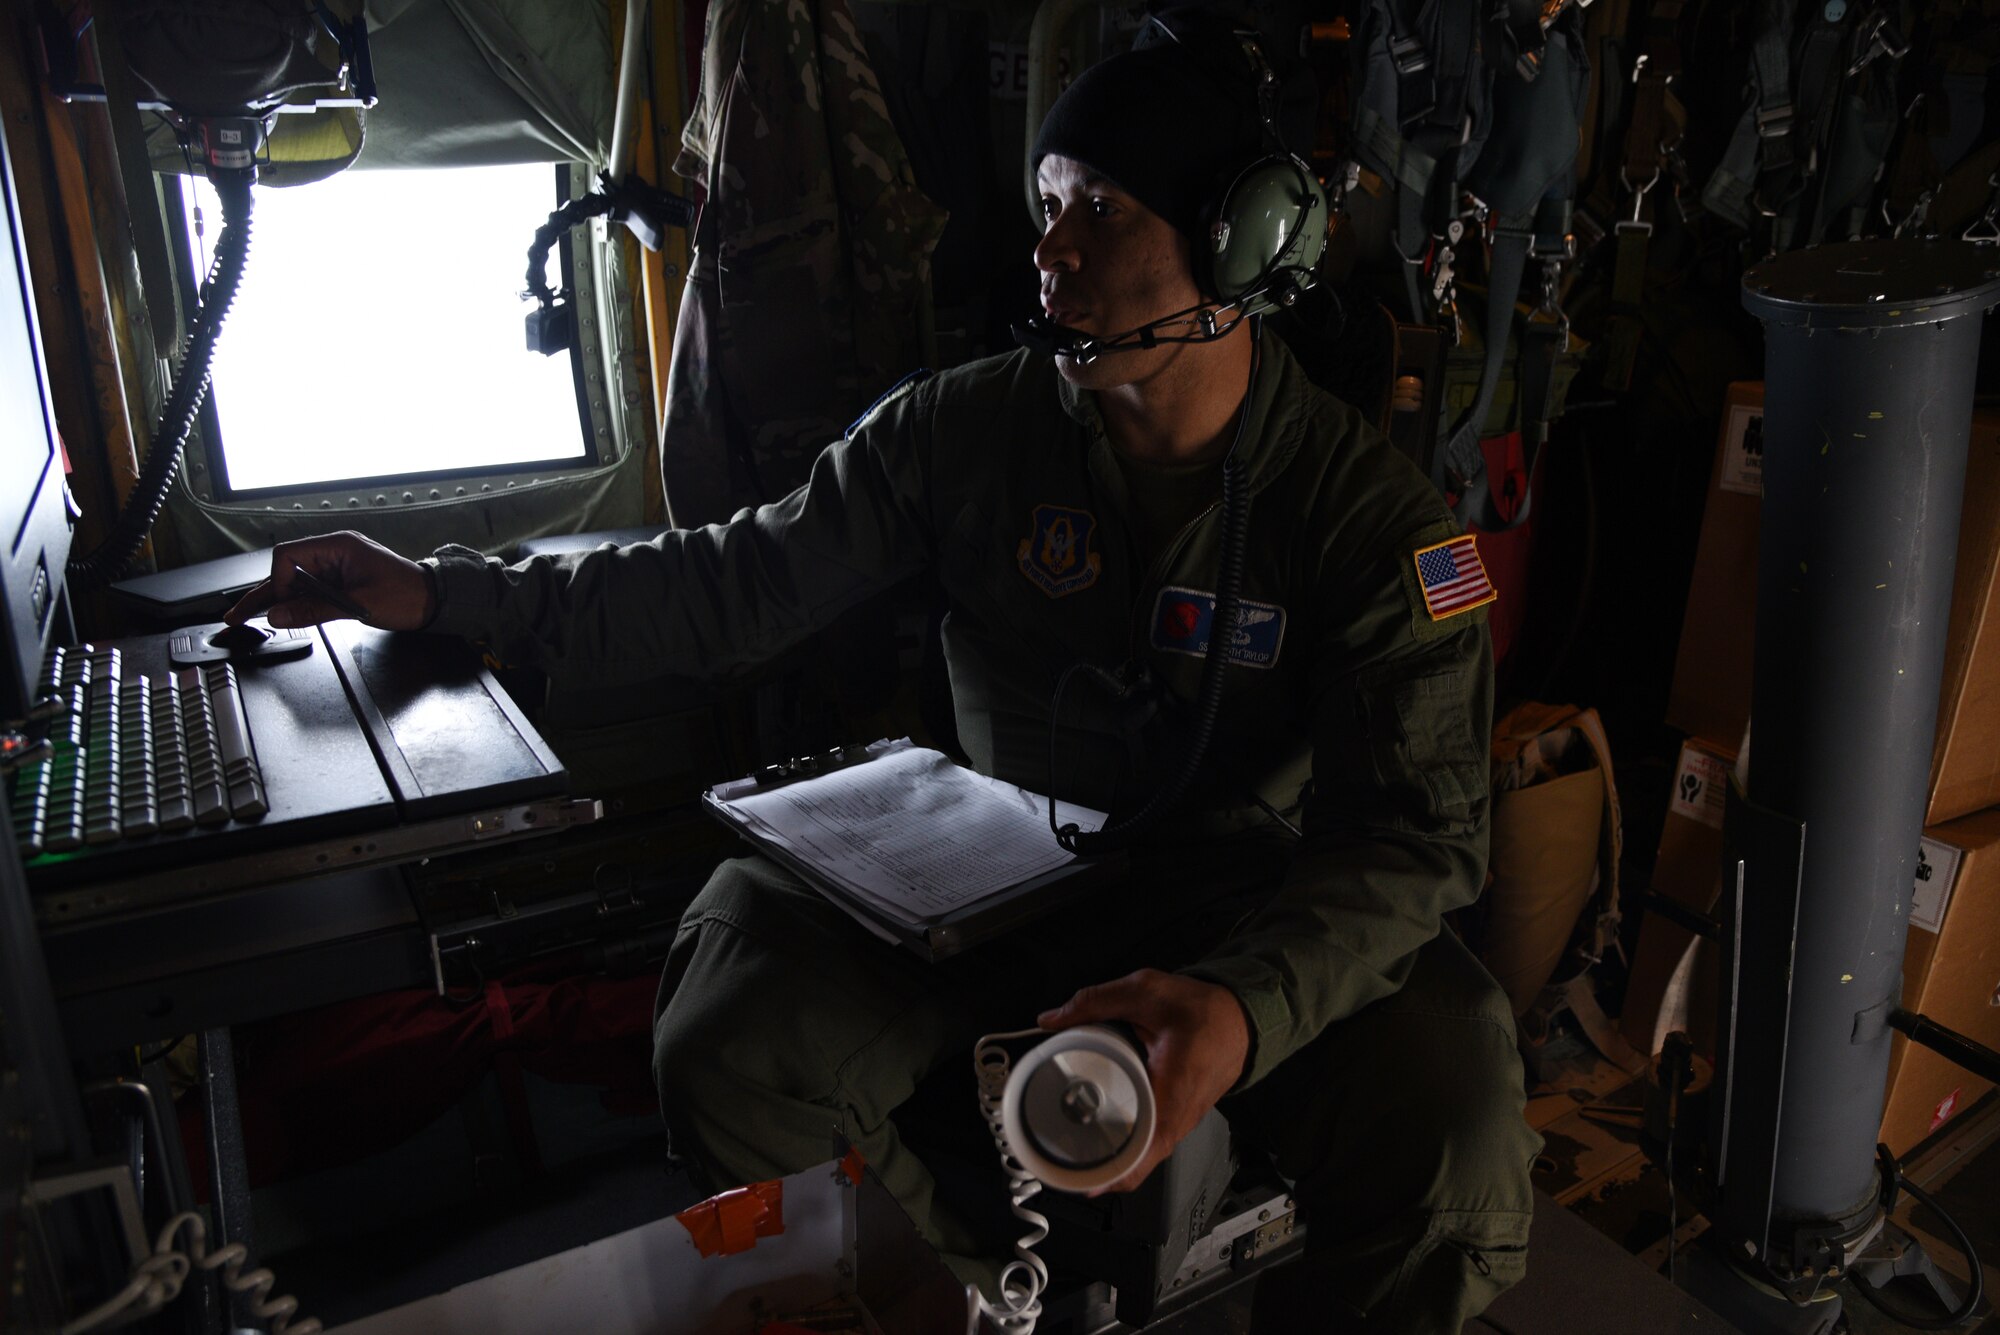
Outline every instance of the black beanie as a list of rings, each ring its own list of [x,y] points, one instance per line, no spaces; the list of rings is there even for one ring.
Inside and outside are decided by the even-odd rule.
[[[1041,126],[1032,151],[1031,170],[1052,153],[1078,161],[1108,177],[1200,246],[1203,208],[1214,203],[1241,170],[1264,155],[1264,144],[1247,67],[1237,74],[1241,53],[1227,49],[1228,38],[1191,34],[1180,42],[1164,40],[1110,57],[1090,67],[1057,99]],[[1199,40],[1218,49],[1198,51],[1186,43]]]

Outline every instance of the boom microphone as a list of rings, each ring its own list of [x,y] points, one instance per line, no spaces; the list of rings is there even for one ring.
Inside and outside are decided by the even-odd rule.
[[[1046,356],[1074,356],[1077,340],[1089,341],[1080,332],[1043,317],[1031,317],[1024,321],[1014,321],[1011,326],[1012,335],[1019,346]]]
[[[1194,306],[1101,339],[1037,315],[1010,326],[1018,345],[1047,356],[1064,356],[1084,366],[1106,353],[1148,349],[1165,344],[1209,343],[1227,336],[1251,313],[1279,305],[1290,306],[1300,292],[1314,285],[1311,275],[1284,274],[1227,304]],[[1159,331],[1181,327],[1189,332],[1172,334]],[[1231,312],[1226,319],[1218,315],[1224,310]]]
[[[1169,315],[1114,335],[1098,338],[1039,316],[1012,325],[1015,340],[1022,346],[1047,355],[1068,357],[1084,366],[1106,353],[1150,348],[1169,343],[1204,343],[1217,340],[1232,332],[1244,317],[1239,311],[1226,320],[1218,320],[1216,306],[1199,306]],[[1193,332],[1178,334],[1161,334],[1162,329],[1192,326]]]

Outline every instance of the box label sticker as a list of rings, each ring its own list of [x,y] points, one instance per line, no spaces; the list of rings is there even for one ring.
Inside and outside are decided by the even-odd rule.
[[[1722,471],[1719,485],[1721,490],[1756,496],[1762,496],[1763,409],[1760,405],[1739,404],[1731,407],[1725,432]]]
[[[1670,803],[1671,812],[1718,829],[1722,829],[1730,764],[1724,759],[1685,745],[1681,751]]]
[[[1958,1101],[1962,1093],[1962,1087],[1953,1090],[1940,1101],[1934,1110],[1933,1116],[1927,1134],[1936,1132],[1952,1117],[1957,1110]]]
[[[1909,919],[1909,926],[1935,933],[1940,931],[1963,855],[1959,848],[1923,837],[1915,871],[1913,896]]]

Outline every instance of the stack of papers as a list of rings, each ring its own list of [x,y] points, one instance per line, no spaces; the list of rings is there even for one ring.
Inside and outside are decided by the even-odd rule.
[[[704,796],[709,809],[778,860],[790,866],[884,939],[899,940],[983,903],[1034,887],[1076,865],[1076,858],[1059,846],[1049,826],[1047,798],[967,769],[934,750],[916,747],[907,738],[868,746],[869,760],[814,777],[770,787],[751,777],[718,786]],[[1103,827],[1106,814],[1058,800],[1055,818],[1088,831]]]

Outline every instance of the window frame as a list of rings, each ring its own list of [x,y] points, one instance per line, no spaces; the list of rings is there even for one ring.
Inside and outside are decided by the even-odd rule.
[[[516,493],[545,482],[589,475],[619,463],[631,449],[633,391],[623,385],[624,341],[615,290],[622,261],[617,239],[594,226],[579,256],[574,228],[561,234],[556,252],[557,285],[569,294],[571,341],[569,356],[584,453],[575,457],[394,474],[265,488],[230,488],[215,391],[206,392],[184,460],[186,486],[198,502],[227,512],[340,511],[475,501],[481,496]],[[185,180],[177,175],[162,183],[163,204],[175,258],[175,276],[183,312],[194,310],[201,279],[185,219]],[[590,179],[575,163],[553,163],[552,210],[572,197],[573,182]],[[539,219],[522,219],[521,246],[524,267],[528,241]],[[608,395],[594,389],[608,384],[618,391]]]

